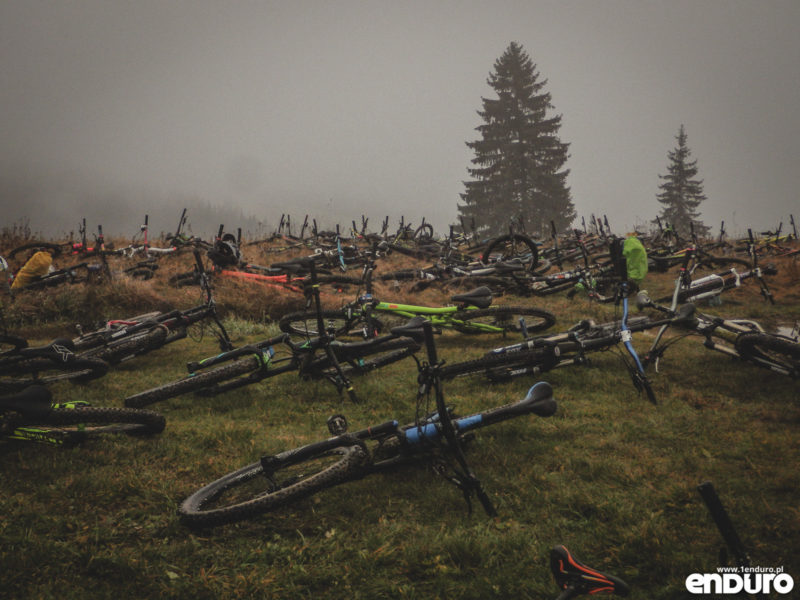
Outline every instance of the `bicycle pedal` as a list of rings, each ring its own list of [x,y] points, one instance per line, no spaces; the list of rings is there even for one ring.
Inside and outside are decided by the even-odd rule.
[[[334,414],[327,419],[326,424],[329,432],[335,436],[344,434],[348,429],[348,423],[346,417],[341,414]]]

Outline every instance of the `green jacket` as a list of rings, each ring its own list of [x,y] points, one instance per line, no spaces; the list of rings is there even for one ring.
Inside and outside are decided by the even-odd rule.
[[[643,280],[648,271],[648,261],[646,249],[640,240],[636,236],[631,236],[625,239],[623,246],[623,255],[626,260],[628,279],[638,284]]]

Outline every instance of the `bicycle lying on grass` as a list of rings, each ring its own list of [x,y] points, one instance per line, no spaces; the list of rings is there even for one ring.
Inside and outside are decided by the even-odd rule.
[[[754,278],[758,282],[762,296],[774,305],[774,298],[763,276],[777,274],[776,268],[769,266],[761,268],[758,261],[758,255],[754,250],[755,246],[752,231],[748,229],[750,242],[748,246],[748,252],[751,258],[750,262],[739,258],[740,262],[747,266],[748,270],[738,272],[734,266],[727,270],[696,279],[692,277],[698,267],[702,265],[702,255],[696,245],[690,246],[683,251],[679,275],[676,281],[676,287],[672,295],[659,298],[659,303],[671,300],[675,303],[695,302],[699,300],[706,300],[717,297],[724,291],[740,287],[743,280]]]
[[[548,417],[555,413],[557,407],[550,384],[538,382],[521,401],[457,419],[445,405],[440,376],[440,368],[430,323],[418,318],[399,328],[398,335],[424,336],[428,357],[428,362],[418,361],[420,384],[417,399],[417,418],[414,423],[401,427],[396,419],[348,434],[346,418],[336,414],[327,421],[332,438],[264,457],[258,461],[224,476],[194,492],[180,504],[179,513],[184,524],[194,527],[210,527],[248,519],[336,485],[403,464],[414,463],[437,456],[439,472],[462,490],[469,505],[472,495],[476,495],[489,515],[496,514],[491,502],[464,458],[462,447],[465,436],[469,431],[528,414]],[[435,398],[435,412],[428,411],[431,393]]]
[[[696,312],[694,304],[686,304],[676,310],[674,306],[669,308],[655,304],[644,291],[638,293],[636,302],[639,309],[650,308],[671,316],[681,313],[684,317],[673,322],[681,332],[662,344],[661,341],[666,331],[666,327],[659,330],[650,348],[642,360],[645,365],[654,364],[657,372],[659,361],[668,347],[686,337],[694,335],[704,338],[703,345],[707,348],[793,378],[800,378],[800,333],[790,336],[769,333],[756,321],[745,319],[728,319]]]
[[[300,342],[293,342],[288,334],[283,334],[219,354],[187,365],[189,377],[133,395],[125,399],[126,406],[141,407],[190,392],[213,395],[255,383],[288,372],[297,372],[299,376],[309,379],[325,379],[334,384],[339,392],[346,391],[353,402],[358,399],[350,379],[352,375],[363,374],[398,361],[411,355],[419,349],[419,344],[412,338],[390,334],[357,342],[339,342],[322,322],[320,299],[318,286],[311,284],[308,289],[318,316],[317,335]],[[314,264],[310,261],[311,281],[316,280]]]
[[[521,342],[493,349],[479,358],[463,362],[446,364],[440,372],[444,379],[473,375],[484,375],[491,381],[504,381],[514,377],[539,374],[560,367],[589,363],[588,353],[620,348],[621,343],[625,351],[620,350],[620,356],[637,390],[645,393],[651,402],[656,403],[656,399],[642,363],[632,343],[632,333],[669,324],[684,318],[684,314],[672,315],[660,321],[653,321],[644,316],[629,318],[629,284],[627,280],[626,262],[621,252],[621,243],[617,240],[611,244],[617,290],[615,294],[616,303],[622,306],[621,320],[598,325],[591,320],[585,320],[565,332],[530,337]]]
[[[24,338],[8,335],[0,335],[0,391],[18,391],[33,384],[45,385],[61,381],[70,380],[83,382],[103,376],[108,371],[109,365],[103,360],[78,356],[71,340],[59,337],[46,345],[31,347]]]
[[[43,386],[34,385],[14,394],[0,396],[0,439],[8,440],[41,442],[56,445],[65,445],[79,443],[87,439],[105,435],[122,433],[131,435],[154,434],[162,432],[165,426],[164,416],[151,411],[112,407],[93,407],[83,400],[64,403],[53,403],[51,392]]]
[[[189,327],[209,318],[215,326],[214,333],[218,339],[221,352],[230,351],[233,347],[227,332],[217,315],[213,292],[199,252],[195,250],[195,270],[206,300],[201,304],[186,310],[175,310],[165,313],[155,312],[124,319],[110,320],[103,328],[84,334],[79,328],[80,336],[72,340],[75,350],[81,357],[101,359],[113,365],[144,354],[186,337]]]
[[[380,301],[375,297],[372,282],[374,262],[365,267],[363,279],[365,287],[365,293],[340,309],[322,310],[322,318],[328,328],[338,336],[360,332],[366,339],[416,316],[425,316],[436,329],[452,329],[462,333],[521,333],[541,331],[555,324],[555,316],[548,311],[532,307],[490,306],[493,300],[491,290],[486,287],[479,287],[465,293],[452,296],[451,300],[458,304],[441,307],[431,307]],[[316,335],[317,315],[314,311],[287,314],[279,320],[279,328],[286,333],[301,335]]]
[[[676,324],[681,333],[662,344],[662,340],[668,329],[667,325],[661,326],[643,360],[645,365],[653,364],[657,373],[659,361],[669,346],[688,336],[694,335],[704,338],[703,346],[734,358],[743,360],[793,378],[800,378],[800,333],[797,329],[789,336],[767,333],[758,322],[747,319],[728,319],[696,312],[694,303],[679,305],[687,290],[688,266],[691,257],[687,257],[676,281],[669,308],[655,303],[644,290],[637,293],[636,304],[639,311],[649,308],[673,317],[680,313],[683,317]],[[772,300],[772,296],[762,280],[762,293],[766,299]],[[756,257],[752,256],[757,269]],[[698,288],[694,290],[697,298]]]

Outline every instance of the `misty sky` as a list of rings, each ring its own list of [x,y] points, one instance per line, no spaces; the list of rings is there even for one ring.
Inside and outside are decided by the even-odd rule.
[[[653,218],[660,209],[655,197],[682,123],[708,197],[700,212],[714,232],[723,218],[730,230],[773,228],[793,212],[800,221],[800,3],[796,0],[587,0],[395,1],[59,0],[0,0],[0,199],[4,224],[25,217],[40,228],[48,213],[71,220],[98,203],[123,200],[144,211],[159,202],[176,206],[174,216],[190,200],[235,207],[266,221],[276,221],[282,212],[350,220],[366,214],[377,229],[384,214],[417,222],[424,216],[442,230],[453,221],[472,155],[464,142],[476,139],[482,97],[494,95],[485,80],[511,41],[520,42],[536,65],[562,121],[561,140],[570,144],[569,183],[578,215],[606,214],[617,233]]]

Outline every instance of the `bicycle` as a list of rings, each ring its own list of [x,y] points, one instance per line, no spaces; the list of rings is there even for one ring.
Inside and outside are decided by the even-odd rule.
[[[339,393],[346,391],[352,401],[359,401],[349,376],[364,374],[411,356],[421,346],[409,337],[389,334],[358,342],[340,342],[322,323],[319,287],[313,283],[308,286],[309,301],[314,303],[318,317],[318,336],[294,343],[286,333],[258,342],[227,351],[212,357],[187,364],[188,377],[127,397],[124,402],[126,406],[138,408],[190,392],[196,392],[206,395],[215,395],[288,372],[297,372],[300,377],[307,379],[324,379],[333,383]],[[316,280],[314,263],[310,260],[311,282]]]
[[[83,357],[76,354],[74,345],[70,339],[58,338],[47,344],[40,346],[30,347],[26,339],[10,335],[0,335],[0,390],[17,391],[34,384],[46,385],[67,380],[84,382],[105,375],[109,367],[108,363],[100,359]]]
[[[768,333],[757,321],[746,319],[728,319],[696,312],[695,306],[691,303],[683,305],[676,311],[674,303],[670,308],[658,305],[643,291],[638,294],[636,304],[640,309],[649,308],[671,315],[681,312],[685,317],[676,320],[674,324],[684,331],[662,344],[661,340],[666,330],[660,330],[643,359],[645,365],[653,363],[657,373],[660,359],[668,347],[686,337],[694,335],[704,338],[704,347],[795,379],[800,377],[800,332],[790,336]]]
[[[233,350],[233,345],[224,326],[218,317],[212,287],[198,250],[194,250],[195,274],[205,295],[205,300],[202,304],[186,310],[175,310],[165,313],[156,312],[140,315],[127,319],[120,319],[108,321],[103,328],[84,334],[79,326],[79,337],[72,340],[75,350],[81,357],[99,359],[113,365],[144,354],[170,343],[187,337],[189,327],[210,318],[214,325],[214,333],[218,340],[221,352]]]
[[[165,427],[165,418],[156,412],[114,407],[91,407],[87,401],[75,401],[63,403],[54,403],[49,389],[39,385],[32,385],[15,394],[0,396],[0,439],[11,441],[29,441],[61,446],[80,443],[88,439],[110,434],[146,435],[161,433]]]
[[[758,281],[763,298],[774,305],[774,298],[763,276],[776,274],[777,270],[773,267],[769,266],[762,269],[759,265],[752,230],[748,230],[750,243],[749,248],[750,261],[742,261],[750,269],[739,274],[734,266],[728,270],[696,279],[691,278],[695,271],[705,260],[697,246],[690,246],[684,250],[675,290],[671,296],[662,297],[657,301],[662,302],[673,300],[673,304],[677,302],[691,302],[703,299],[716,298],[724,291],[739,287],[744,280],[754,278]]]
[[[369,338],[389,329],[392,323],[403,322],[417,316],[425,316],[436,329],[451,329],[462,333],[477,334],[497,334],[537,332],[551,327],[555,322],[555,316],[548,311],[532,307],[490,306],[493,300],[491,290],[487,287],[476,288],[466,293],[454,295],[450,299],[457,304],[441,307],[431,307],[381,301],[374,296],[373,277],[375,264],[373,260],[365,265],[363,277],[365,293],[359,294],[356,300],[338,309],[322,310],[322,316],[327,328],[339,336],[360,332],[363,337]],[[297,335],[316,335],[317,313],[301,311],[284,315],[279,321],[279,328],[284,332]]]
[[[104,253],[97,254],[102,260],[98,263],[90,263],[86,261],[47,273],[36,278],[20,287],[10,289],[14,294],[27,291],[54,287],[63,284],[75,284],[89,282],[97,283],[112,278]]]
[[[623,306],[620,320],[599,325],[589,320],[584,320],[565,332],[530,337],[518,343],[493,349],[477,359],[445,365],[440,374],[445,379],[466,376],[483,375],[493,382],[503,381],[525,375],[537,376],[546,371],[565,366],[589,364],[588,353],[617,349],[621,343],[624,349],[618,352],[638,392],[644,392],[648,399],[655,404],[656,399],[642,362],[632,343],[632,333],[676,323],[690,317],[683,313],[671,314],[663,320],[652,320],[644,316],[629,318],[629,299],[630,289],[620,240],[616,239],[612,241],[612,256],[616,273],[617,289],[615,296],[615,306]]]
[[[471,511],[471,497],[476,494],[488,515],[496,514],[492,503],[467,463],[462,451],[463,438],[469,431],[528,414],[548,417],[555,413],[557,407],[550,384],[540,382],[532,386],[524,400],[457,419],[445,405],[439,373],[440,368],[430,323],[419,319],[399,329],[403,335],[423,335],[429,360],[418,362],[420,384],[417,396],[417,417],[414,423],[401,427],[396,419],[348,434],[346,417],[336,414],[327,420],[331,438],[272,455],[265,455],[260,460],[226,475],[200,488],[182,502],[178,510],[182,523],[194,527],[211,527],[248,519],[336,485],[405,464],[418,462],[442,452],[454,464],[440,463],[440,472],[461,489]],[[419,416],[431,394],[435,396],[435,411]]]

